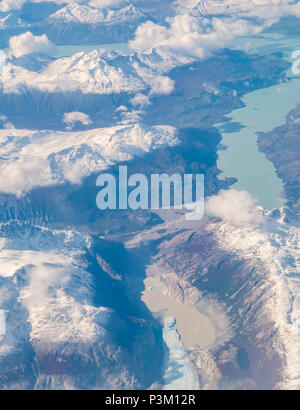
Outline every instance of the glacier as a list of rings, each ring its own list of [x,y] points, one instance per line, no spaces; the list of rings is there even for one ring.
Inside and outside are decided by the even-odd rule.
[[[199,390],[199,382],[196,371],[192,362],[189,357],[188,352],[182,343],[179,335],[175,327],[176,322],[174,318],[166,318],[165,321],[163,331],[163,337],[168,349],[168,353],[166,363],[166,368],[164,376],[165,381],[164,390]]]

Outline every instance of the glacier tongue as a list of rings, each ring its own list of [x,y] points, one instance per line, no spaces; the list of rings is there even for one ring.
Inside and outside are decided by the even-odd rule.
[[[165,319],[164,323],[163,334],[164,340],[169,351],[167,356],[165,373],[164,376],[165,383],[164,388],[166,390],[198,390],[200,386],[198,376],[194,365],[189,357],[189,353],[182,343],[178,332],[175,327],[175,319],[170,317]],[[176,372],[175,369],[179,369]]]

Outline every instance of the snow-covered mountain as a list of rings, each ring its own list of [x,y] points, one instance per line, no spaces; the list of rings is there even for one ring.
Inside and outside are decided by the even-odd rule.
[[[71,3],[54,14],[50,15],[49,22],[53,24],[60,22],[63,23],[71,23],[94,24],[104,23],[107,24],[129,23],[133,21],[137,21],[145,17],[145,14],[131,5],[117,10],[104,8],[98,8],[94,6],[87,5],[83,5],[76,3]]]
[[[58,44],[97,44],[127,41],[133,34],[136,28],[142,23],[151,18],[142,11],[131,4],[120,4],[116,7],[110,8],[94,3],[79,4],[74,1],[52,14],[37,26],[38,30],[47,34],[50,40]]]
[[[77,53],[70,57],[59,58],[45,66],[40,67],[40,56],[32,56],[27,62],[21,59],[22,65],[13,57],[8,56],[5,68],[1,74],[0,81],[2,93],[17,93],[25,88],[29,89],[52,92],[79,91],[86,94],[90,93],[94,94],[135,93],[150,87],[154,79],[176,67],[194,61],[192,58],[165,56],[160,54],[153,50],[141,55],[135,53],[131,55],[124,55],[102,49],[97,49],[87,53],[83,52]],[[37,59],[37,67],[33,66]]]
[[[26,193],[34,187],[60,184],[70,182],[74,184],[80,183],[82,179],[90,175],[104,170],[117,163],[130,160],[135,156],[142,156],[154,150],[167,146],[174,146],[178,142],[175,129],[167,126],[145,127],[138,125],[118,126],[112,128],[96,129],[80,132],[63,132],[19,130],[0,130],[0,171],[2,176],[6,175],[8,179],[4,178],[0,184],[0,191],[20,195]]]
[[[23,67],[15,66],[8,61],[1,77],[2,89],[4,93],[15,92],[26,87],[43,91],[54,92],[79,91],[86,93],[96,93],[103,94],[118,93],[126,91],[135,92],[145,88],[145,83],[137,74],[131,64],[129,59],[125,57],[123,58],[115,53],[102,50],[95,50],[89,53],[82,52],[69,57],[59,59],[50,64],[39,72],[29,70]]]
[[[183,65],[193,60],[182,57],[163,56],[154,51],[141,55],[136,54],[128,55],[98,49],[88,53],[81,52],[69,57],[54,59],[45,55],[29,54],[17,58],[9,54],[4,67],[0,74],[0,93],[3,97],[0,102],[0,110],[8,117],[15,116],[17,112],[29,109],[31,113],[37,110],[41,112],[35,116],[25,114],[18,117],[16,127],[40,127],[39,121],[43,121],[43,127],[58,129],[62,127],[61,121],[65,112],[77,111],[84,112],[97,118],[98,122],[97,126],[109,126],[123,120],[119,106],[129,110],[135,107],[130,101],[136,94],[144,93],[144,99],[149,105],[149,98],[160,94],[164,95],[172,93],[175,84],[165,73],[175,67]],[[25,124],[18,124],[21,117],[25,120]],[[31,101],[32,105],[24,104],[24,100]],[[28,100],[27,96],[32,95]]]
[[[158,352],[150,322],[138,317],[141,313],[135,308],[136,317],[131,317],[125,304],[115,307],[112,296],[111,303],[105,294],[115,281],[108,276],[97,263],[95,251],[101,255],[101,249],[95,248],[92,237],[73,231],[55,231],[25,223],[12,222],[0,225],[0,285],[0,306],[6,317],[6,334],[0,336],[0,389],[103,389],[107,388],[126,389],[138,388],[147,384],[147,376],[144,372],[149,357],[155,358]],[[126,300],[124,286],[120,285],[115,290],[120,300]],[[135,361],[130,358],[130,349],[135,351]],[[128,332],[136,336],[133,341]]]
[[[154,18],[145,11],[142,10],[144,3],[124,0],[120,1],[104,1],[100,0],[86,1],[62,1],[59,0],[47,2],[43,1],[18,2],[19,8],[16,3],[8,2],[7,7],[0,7],[0,29],[8,30],[7,33],[3,32],[0,39],[0,46],[6,48],[8,44],[10,36],[19,34],[26,31],[26,27],[30,27],[31,31],[36,35],[47,34],[50,40],[58,44],[94,44],[109,43],[127,41],[132,38],[137,27],[142,23],[148,20],[154,20]],[[142,8],[139,7],[140,3]]]

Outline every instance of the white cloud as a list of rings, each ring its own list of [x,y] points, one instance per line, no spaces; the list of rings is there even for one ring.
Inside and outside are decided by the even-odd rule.
[[[125,125],[140,123],[142,120],[142,114],[144,114],[144,111],[140,110],[134,110],[130,111],[123,111],[121,115],[122,117],[122,121],[120,121],[120,124]]]
[[[167,20],[168,24],[168,28],[159,25],[149,21],[139,26],[136,32],[135,39],[130,42],[130,47],[135,50],[141,52],[145,51],[150,48],[158,48],[162,50],[166,53],[174,54],[179,53],[201,59],[208,57],[214,51],[223,47],[236,36],[250,34],[257,34],[262,28],[262,26],[256,26],[244,20],[228,18],[214,18],[210,19],[203,17],[196,17],[188,13],[176,15],[176,16]]]
[[[0,170],[1,175],[0,184],[0,190],[1,192],[14,194],[20,196],[34,187],[40,185],[46,185],[50,178],[50,170],[48,161],[46,159],[38,158],[21,158],[17,161],[9,160],[5,160],[1,161]]]
[[[116,110],[116,112],[128,111],[128,108],[127,107],[122,105],[123,106],[119,106]]]
[[[175,81],[166,76],[157,76],[152,78],[149,82],[151,87],[150,95],[155,94],[163,94],[167,95],[172,93],[174,89],[175,85]]]
[[[238,191],[234,189],[229,190],[223,190],[217,195],[208,198],[206,202],[206,212],[220,218],[228,223],[236,226],[251,225],[256,225],[260,223],[262,216],[256,204],[256,200],[246,191]]]
[[[139,26],[136,31],[135,39],[129,42],[131,48],[138,51],[143,51],[155,47],[160,44],[164,42],[168,36],[168,29],[153,22],[147,21]]]
[[[300,3],[292,0],[230,0],[226,1],[214,0],[177,0],[177,13],[174,17],[166,19],[167,27],[148,21],[142,24],[137,28],[135,38],[130,43],[131,49],[141,52],[154,48],[158,49],[167,54],[176,54],[180,53],[187,56],[191,56],[201,59],[208,57],[215,50],[222,48],[236,36],[256,34],[277,21],[281,16],[294,15],[300,18]]]
[[[137,106],[141,107],[141,108],[151,104],[149,97],[144,94],[140,93],[137,93],[130,101],[130,102],[133,106]]]
[[[27,32],[17,36],[10,37],[9,44],[11,52],[14,56],[18,58],[24,55],[35,53],[51,54],[53,51],[55,46],[50,42],[45,34],[38,36],[34,36],[31,32]]]
[[[6,12],[15,9],[21,9],[26,0],[2,0],[0,4],[0,11],[2,12]]]
[[[23,298],[23,302],[26,307],[30,309],[40,305],[44,303],[48,299],[51,288],[54,289],[58,289],[66,285],[70,279],[71,273],[64,266],[60,266],[56,259],[56,264],[52,266],[48,263],[42,264],[35,261],[36,265],[32,266],[26,267],[26,272],[29,278],[29,285],[25,293],[29,296]]]
[[[13,129],[15,128],[13,124],[12,123],[8,121],[7,117],[4,115],[0,115],[0,121],[2,122],[3,128],[8,129]]]
[[[71,130],[74,126],[76,122],[79,122],[83,124],[84,125],[88,125],[92,124],[92,122],[88,114],[80,112],[68,112],[70,113],[65,113],[63,118],[63,122],[67,124],[67,125],[66,129]]]
[[[63,167],[64,178],[72,184],[79,184],[81,183],[84,176],[84,167],[82,167],[82,164],[74,163],[65,163]]]

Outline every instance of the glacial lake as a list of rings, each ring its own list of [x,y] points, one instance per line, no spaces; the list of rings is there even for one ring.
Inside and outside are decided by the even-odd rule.
[[[143,292],[142,299],[150,311],[157,317],[161,319],[165,319],[171,317],[176,319],[176,327],[183,343],[186,348],[191,348],[196,346],[203,347],[211,345],[215,340],[216,336],[214,327],[209,318],[196,309],[164,293],[157,284],[156,280],[152,278],[146,278],[144,282],[145,284],[145,291]]]
[[[284,204],[283,193],[283,183],[278,177],[272,163],[258,150],[257,139],[257,132],[267,132],[272,130],[276,127],[284,124],[286,115],[300,102],[300,75],[299,78],[292,78],[285,82],[275,86],[251,92],[243,97],[245,107],[235,110],[227,116],[231,121],[216,125],[222,135],[222,145],[227,148],[220,147],[219,153],[218,167],[222,172],[221,177],[236,177],[239,181],[231,187],[240,190],[246,190],[258,200],[258,204],[267,209],[276,208]],[[277,35],[268,35],[257,38],[239,38],[233,42],[231,48],[262,54],[267,54],[278,51],[282,52],[285,58],[291,60],[291,53],[295,50],[300,49],[300,40],[287,38]],[[286,75],[292,76],[290,68]]]

